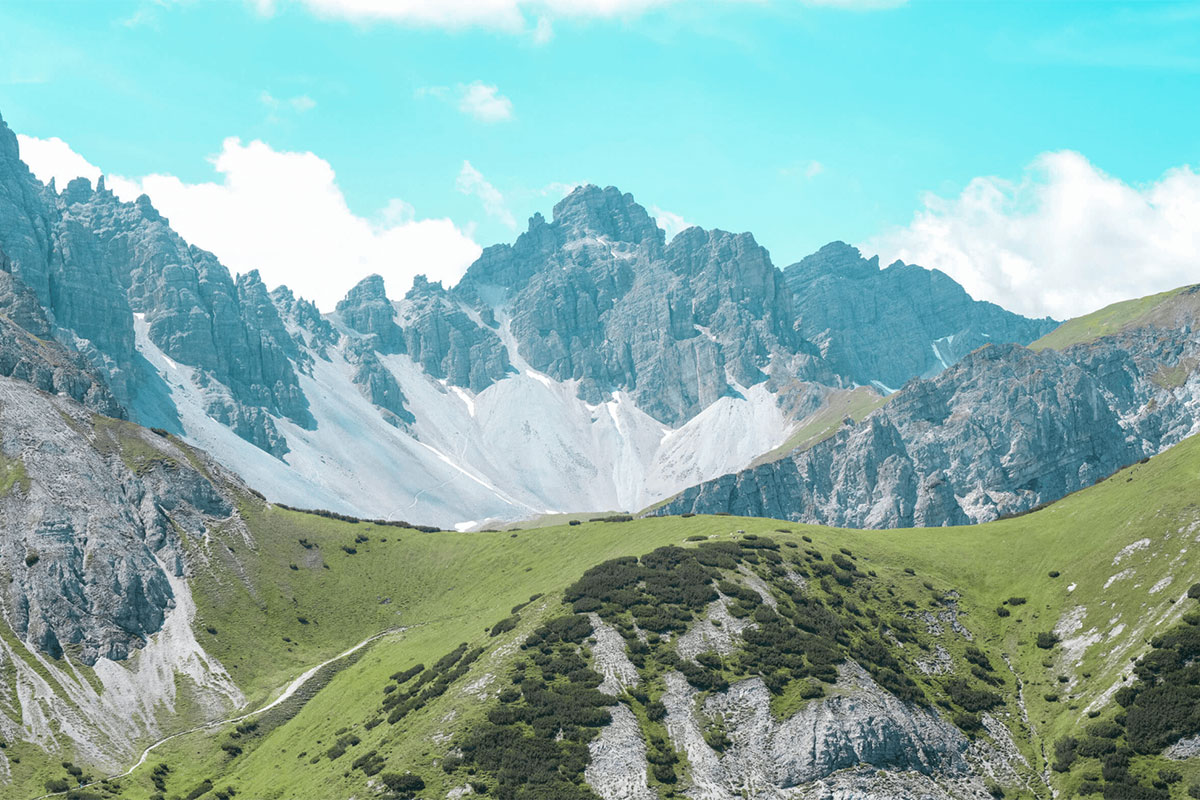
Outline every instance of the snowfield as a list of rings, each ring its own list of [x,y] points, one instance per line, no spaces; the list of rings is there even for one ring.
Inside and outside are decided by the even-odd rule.
[[[510,342],[510,358],[518,372],[477,394],[430,377],[407,354],[378,356],[397,381],[416,420],[408,429],[392,426],[351,380],[356,368],[331,347],[328,361],[314,357],[311,374],[300,374],[300,383],[318,427],[308,431],[285,419],[273,418],[291,451],[281,461],[246,441],[206,414],[205,391],[196,385],[192,368],[175,363],[148,339],[146,321],[135,319],[138,349],[166,381],[188,441],[208,451],[271,500],[305,508],[323,508],[369,518],[397,519],[463,529],[554,513],[640,510],[696,483],[743,468],[761,454],[781,445],[795,427],[763,385],[739,390],[739,397],[722,397],[684,425],[673,429],[651,418],[620,391],[599,406],[580,400],[574,381],[558,382],[527,367]]]

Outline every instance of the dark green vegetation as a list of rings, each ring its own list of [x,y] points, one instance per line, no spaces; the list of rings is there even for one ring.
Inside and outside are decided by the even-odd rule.
[[[1200,610],[1194,607],[1191,590],[1187,602],[1193,606],[1173,628],[1151,640],[1151,651],[1138,660],[1133,671],[1135,680],[1119,689],[1114,695],[1115,707],[1111,714],[1086,725],[1079,735],[1064,736],[1055,743],[1054,771],[1086,775],[1078,786],[1081,794],[1100,794],[1107,800],[1138,798],[1166,800],[1171,797],[1171,786],[1181,780],[1182,774],[1170,767],[1155,770],[1156,759],[1142,757],[1159,755],[1170,745],[1183,738],[1200,734],[1200,652]],[[1200,795],[1200,785],[1193,784],[1188,790]],[[1096,779],[1096,765],[1101,779]]]
[[[464,733],[457,742],[462,758],[446,758],[442,768],[449,773],[465,772],[477,784],[491,788],[490,794],[502,800],[582,800],[595,797],[583,783],[583,773],[590,759],[587,743],[612,719],[606,708],[614,699],[596,690],[602,680],[581,653],[583,641],[593,633],[587,617],[573,615],[555,618],[533,631],[520,648],[527,657],[519,659],[512,667],[512,687],[499,693],[499,704],[488,712],[486,719]],[[488,780],[482,781],[477,773],[487,774]]]

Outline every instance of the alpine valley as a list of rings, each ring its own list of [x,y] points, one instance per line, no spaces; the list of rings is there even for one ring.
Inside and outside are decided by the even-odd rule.
[[[452,288],[418,277],[404,297],[389,297],[379,275],[363,278],[330,313],[253,272],[234,276],[215,256],[186,242],[145,196],[124,203],[100,182],[40,183],[22,160],[15,134],[0,120],[0,787],[3,797],[216,800],[263,798],[582,800],[861,798],[1200,797],[1200,450],[1200,285],[1127,301],[1066,322],[1027,318],[973,298],[945,273],[899,262],[886,267],[838,241],[780,270],[751,234],[689,228],[670,238],[629,193],[590,185],[575,188],[510,244],[489,246]]]

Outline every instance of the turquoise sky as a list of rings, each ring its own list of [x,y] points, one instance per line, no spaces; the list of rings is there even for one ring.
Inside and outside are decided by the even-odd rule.
[[[894,7],[848,9],[795,2],[648,2],[644,13],[579,17],[555,11],[555,2],[528,4],[523,31],[503,23],[454,25],[354,19],[282,0],[271,13],[238,2],[8,2],[0,3],[0,114],[20,134],[61,138],[104,171],[133,176],[166,172],[189,182],[215,179],[209,160],[228,136],[263,140],[276,150],[311,151],[329,162],[353,212],[370,218],[393,197],[411,203],[419,217],[450,217],[483,245],[514,238],[507,221],[455,185],[466,160],[495,188],[518,224],[556,201],[555,184],[582,182],[617,185],[643,202],[707,227],[752,231],[782,267],[833,239],[863,241],[911,221],[925,191],[954,197],[973,177],[995,175],[1017,180],[1039,153],[1076,150],[1100,170],[1135,187],[1158,179],[1166,169],[1200,161],[1200,8],[1196,3],[912,2]],[[477,80],[511,102],[511,119],[481,120],[459,109],[461,91]],[[549,37],[531,32],[539,15],[553,31]]]

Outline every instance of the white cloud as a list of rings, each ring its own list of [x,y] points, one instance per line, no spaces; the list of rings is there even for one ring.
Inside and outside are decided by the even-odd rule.
[[[513,106],[509,98],[499,94],[496,86],[485,84],[477,80],[468,85],[459,87],[460,95],[458,106],[459,110],[483,122],[495,122],[511,120],[513,116]]]
[[[330,164],[311,152],[281,152],[258,140],[243,144],[238,138],[227,138],[212,162],[219,181],[189,184],[172,175],[151,175],[136,179],[105,176],[107,185],[123,200],[131,200],[144,191],[185,240],[215,253],[233,272],[258,269],[269,286],[284,284],[329,311],[351,286],[367,274],[378,273],[384,277],[391,297],[400,297],[408,289],[415,274],[423,273],[452,286],[481,251],[479,246],[450,219],[416,219],[411,205],[392,199],[375,221],[359,217],[349,209]],[[100,171],[58,139],[42,140],[20,137],[21,155],[40,180],[56,177],[60,185],[78,174],[94,180]]]
[[[568,182],[554,181],[536,190],[536,194],[545,197],[551,197],[557,200],[564,198],[584,183],[580,182]]]
[[[955,199],[928,195],[910,224],[865,242],[864,252],[879,252],[886,263],[895,258],[944,271],[960,282],[971,294],[1025,314],[1065,318],[1086,313],[1113,302],[1162,291],[1200,280],[1200,174],[1187,166],[1171,169],[1153,183],[1135,187],[1102,172],[1077,152],[1063,151],[1040,154],[1017,182],[994,177],[976,177]]]
[[[416,93],[417,98],[428,96],[446,102],[452,102],[459,111],[483,122],[492,123],[511,120],[514,116],[513,105],[509,97],[499,94],[498,87],[476,80],[469,84],[459,84],[453,89],[446,86],[434,86],[417,88]]]
[[[480,26],[531,35],[535,43],[543,44],[553,36],[551,18],[597,19],[635,16],[652,9],[684,4],[684,0],[247,0],[261,15],[270,16],[279,5],[289,2],[301,5],[317,16],[361,22],[386,22],[427,27],[457,28]],[[781,4],[797,1],[803,5],[855,10],[873,10],[904,5],[908,0],[780,0]],[[748,0],[716,0],[727,3],[744,3]]]
[[[101,174],[101,170],[71,149],[69,145],[58,137],[43,139],[17,134],[19,148],[22,159],[41,182],[47,183],[54,179],[60,192],[69,181],[77,177],[86,177],[94,184]]]
[[[493,185],[468,161],[464,161],[456,181],[456,188],[460,193],[477,197],[481,202],[487,214],[497,219],[511,229],[516,229],[517,225],[515,218],[509,209],[501,192]]]
[[[316,101],[307,95],[303,94],[288,98],[277,98],[265,90],[259,96],[260,103],[273,112],[288,109],[298,113],[304,113],[316,107]]]
[[[693,227],[693,223],[688,222],[679,214],[662,209],[656,206],[652,206],[649,210],[651,215],[655,218],[658,227],[666,232],[666,237],[668,241],[675,237],[679,233],[688,228]]]

